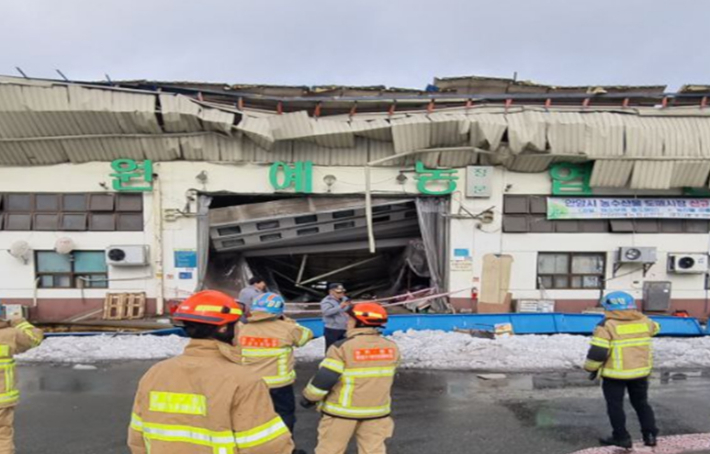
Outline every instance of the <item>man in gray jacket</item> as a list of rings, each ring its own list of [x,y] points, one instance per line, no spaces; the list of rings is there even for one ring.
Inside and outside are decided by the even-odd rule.
[[[328,285],[329,293],[320,303],[325,328],[326,352],[333,343],[345,338],[346,334],[349,317],[347,313],[350,303],[345,295],[345,289],[341,284],[333,283]]]

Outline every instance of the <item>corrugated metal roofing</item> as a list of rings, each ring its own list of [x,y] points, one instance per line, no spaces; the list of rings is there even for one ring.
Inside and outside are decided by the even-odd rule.
[[[673,175],[674,165],[674,161],[635,161],[631,178],[630,187],[633,189],[670,189]]]
[[[500,114],[493,114],[483,113],[481,114],[469,114],[468,117],[471,123],[470,128],[470,142],[473,147],[494,151],[499,149],[504,135],[507,129],[507,122],[505,116]]]
[[[313,122],[305,111],[269,116],[269,121],[273,136],[277,140],[286,140],[299,139],[313,136]]]
[[[539,152],[544,152],[546,149],[546,141],[547,119],[545,114],[540,112],[529,111],[505,116],[508,124],[508,137],[510,149],[517,154],[527,150]]]
[[[670,186],[673,188],[692,187],[694,188],[707,187],[708,178],[710,174],[710,162],[706,161],[676,161],[673,167],[673,171]]]
[[[353,133],[352,127],[348,122],[327,120],[323,119],[318,119],[313,122],[313,131],[315,140],[317,144],[323,147],[336,148],[353,148],[355,145],[355,137]]]
[[[413,116],[401,119],[396,119],[391,121],[392,134],[396,153],[400,154],[431,147],[432,131],[431,121],[424,116]]]
[[[264,149],[270,149],[273,147],[275,140],[270,125],[269,120],[265,118],[258,118],[251,116],[244,116],[239,124],[238,123],[237,129],[241,131],[260,147]]]
[[[391,125],[386,119],[375,119],[364,121],[359,119],[357,120],[352,120],[351,123],[352,131],[358,136],[375,140],[384,141],[392,141],[393,139]]]
[[[460,145],[466,143],[468,140],[470,128],[470,123],[464,114],[434,113],[427,116],[431,122],[431,147],[444,147]]]
[[[634,167],[634,161],[612,160],[599,160],[595,162],[590,180],[590,187],[616,188],[621,188],[626,187]]]

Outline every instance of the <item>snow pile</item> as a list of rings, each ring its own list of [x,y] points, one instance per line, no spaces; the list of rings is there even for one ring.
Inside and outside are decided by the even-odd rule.
[[[391,338],[401,347],[404,368],[455,370],[476,370],[514,372],[553,370],[568,370],[579,367],[583,363],[589,344],[589,337],[568,335],[543,336],[539,335],[519,336],[495,340],[475,338],[466,334],[435,331],[409,331],[396,333]],[[89,364],[101,361],[159,359],[175,356],[182,352],[188,340],[179,336],[127,336],[61,337],[48,339],[39,347],[16,357],[23,362],[37,362]],[[710,367],[710,337],[704,338],[660,338],[654,340],[655,360],[656,367],[672,369]],[[324,339],[320,338],[297,350],[296,356],[299,361],[318,361],[324,357]]]
[[[16,356],[17,360],[23,362],[80,363],[88,363],[117,360],[142,360],[161,359],[179,355],[189,340],[174,335],[161,337],[157,336],[142,336],[124,335],[116,336],[100,335],[98,336],[73,336],[48,338],[37,348]]]

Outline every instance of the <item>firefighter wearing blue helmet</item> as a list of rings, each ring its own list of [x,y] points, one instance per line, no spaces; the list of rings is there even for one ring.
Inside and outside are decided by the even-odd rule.
[[[659,332],[659,325],[638,311],[634,297],[628,293],[616,291],[608,294],[602,298],[601,304],[605,310],[605,318],[595,329],[584,367],[596,377],[602,377],[602,387],[607,406],[607,411],[613,430],[612,436],[599,441],[604,445],[612,445],[630,449],[632,445],[631,437],[626,428],[626,420],[624,408],[624,400],[627,390],[632,405],[639,419],[645,446],[656,446],[656,439],[658,431],[653,410],[648,402],[649,377],[651,373],[653,362],[651,344],[651,338]]]
[[[295,398],[293,384],[296,378],[294,368],[295,362],[293,353],[295,348],[302,347],[314,337],[312,331],[284,315],[285,303],[283,297],[275,293],[266,293],[256,298],[251,307],[251,313],[246,324],[240,324],[237,343],[241,351],[242,363],[263,379],[269,387],[275,409],[293,434],[296,419],[295,412]],[[303,453],[300,449],[293,453]]]

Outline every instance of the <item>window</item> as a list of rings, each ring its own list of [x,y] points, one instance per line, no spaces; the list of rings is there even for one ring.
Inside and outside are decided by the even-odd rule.
[[[35,259],[36,275],[39,280],[39,288],[108,288],[108,270],[103,251],[76,251],[70,254],[61,254],[51,251],[37,251]]]
[[[143,206],[142,194],[121,194],[103,193],[87,194],[65,193],[0,193],[0,230],[19,231],[144,231]]]
[[[538,288],[553,289],[600,289],[604,287],[605,265],[605,254],[601,253],[539,253],[538,258]]]

